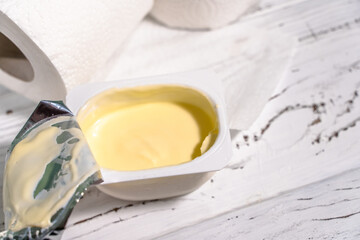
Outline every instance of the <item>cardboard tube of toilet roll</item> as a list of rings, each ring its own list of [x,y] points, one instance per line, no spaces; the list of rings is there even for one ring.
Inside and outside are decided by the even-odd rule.
[[[151,15],[156,19],[167,26],[179,28],[198,29],[211,29],[224,26],[236,20],[259,2],[258,0],[155,0]]]
[[[4,0],[0,5],[0,83],[15,91],[35,101],[43,99],[64,99],[67,91],[73,87],[79,84],[104,78],[106,67],[110,58],[140,21],[151,9],[154,0],[106,0],[102,1],[90,0],[81,0],[77,1],[67,0],[59,1],[55,0],[45,1],[38,0],[30,1],[22,0],[18,1]]]

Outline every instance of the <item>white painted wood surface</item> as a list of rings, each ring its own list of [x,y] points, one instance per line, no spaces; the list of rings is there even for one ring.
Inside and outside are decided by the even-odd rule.
[[[245,208],[234,210],[223,215],[163,236],[158,239],[232,239],[347,239],[360,239],[360,230],[359,226],[360,218],[360,168],[321,182],[300,188],[294,191],[285,193],[280,196]]]
[[[351,239],[359,238],[357,225],[359,215],[354,214],[339,221],[312,221],[312,219],[324,219],[348,215],[360,211],[356,206],[359,193],[356,183],[356,172],[344,173],[349,170],[360,167],[359,155],[360,151],[360,102],[359,98],[360,90],[360,0],[297,0],[293,1],[277,0],[262,1],[260,9],[236,24],[250,24],[261,28],[279,29],[296,37],[299,41],[299,48],[285,79],[280,83],[274,96],[267,104],[262,114],[250,130],[238,133],[233,139],[235,155],[229,166],[215,175],[212,180],[194,193],[178,198],[137,203],[122,201],[108,197],[93,187],[76,207],[69,220],[63,239],[152,239],[162,236],[166,239],[200,238],[235,239],[303,239],[307,237],[317,239],[342,239],[346,236]],[[35,106],[35,104],[12,92],[0,87],[0,155],[2,168],[6,149]],[[339,176],[330,180],[290,192],[290,190],[328,178],[335,175]],[[324,222],[331,223],[331,228],[340,230],[329,231],[325,227]],[[310,208],[304,212],[292,213],[294,209]],[[245,216],[237,221],[226,220],[237,216]],[[351,188],[351,191],[333,191],[334,189]],[[320,215],[310,210],[315,208],[320,208]],[[223,77],[231,77],[237,73],[234,71]],[[313,197],[314,201],[296,200]],[[255,216],[254,222],[246,220]],[[262,203],[258,203],[269,198],[273,199]],[[244,226],[243,231],[239,230],[239,226]],[[321,207],[308,208],[319,205],[325,205]],[[331,204],[337,201],[343,201],[338,204]],[[280,217],[286,213],[286,217]]]

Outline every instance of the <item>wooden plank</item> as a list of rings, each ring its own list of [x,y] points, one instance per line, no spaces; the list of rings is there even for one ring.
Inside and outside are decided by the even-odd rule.
[[[231,212],[203,222],[160,237],[157,239],[208,239],[310,239],[358,239],[360,235],[360,230],[358,226],[360,219],[360,170],[358,169],[340,175],[330,179],[286,193],[281,196],[241,209],[235,210]]]

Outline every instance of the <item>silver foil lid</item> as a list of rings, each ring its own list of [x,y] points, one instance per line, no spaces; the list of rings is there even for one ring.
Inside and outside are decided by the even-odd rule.
[[[60,101],[41,101],[11,144],[6,157],[6,163],[4,171],[3,197],[6,229],[1,235],[1,239],[60,239],[62,231],[73,208],[90,185],[102,182],[101,175],[97,164],[92,155],[75,117],[67,107]],[[45,210],[52,213],[47,225],[34,223],[26,220],[26,214],[36,213],[36,209],[40,206]],[[24,146],[39,138],[40,134],[50,129],[52,134],[43,136],[40,143],[42,150],[37,149],[25,150]],[[38,174],[34,185],[29,188],[26,178],[26,174]],[[50,204],[45,201],[54,201],[58,204]],[[57,208],[45,209],[51,205],[58,207]],[[41,219],[41,213],[33,214]],[[29,164],[33,166],[26,169]],[[23,152],[29,151],[29,155]],[[60,205],[57,201],[62,201]]]

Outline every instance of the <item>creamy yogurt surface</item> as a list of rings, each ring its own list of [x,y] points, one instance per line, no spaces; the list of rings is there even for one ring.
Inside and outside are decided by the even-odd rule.
[[[123,89],[111,89],[101,93],[90,99],[78,113],[78,121],[84,133],[94,157],[100,166],[107,169],[122,171],[134,171],[176,165],[188,162],[203,154],[212,146],[216,139],[218,131],[218,123],[215,108],[209,99],[203,94],[196,90],[187,87],[166,85],[146,86]]]

